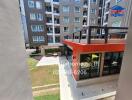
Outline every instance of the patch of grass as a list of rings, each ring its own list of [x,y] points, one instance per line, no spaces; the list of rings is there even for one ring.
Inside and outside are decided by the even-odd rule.
[[[58,93],[56,94],[46,94],[48,95],[34,97],[34,100],[60,100],[60,94]]]
[[[58,65],[54,65],[50,66],[52,65],[48,66],[38,67],[37,68],[30,70],[31,78],[32,82],[32,86],[41,86],[50,84],[54,84],[59,83],[59,75],[54,73],[57,71],[58,71]]]
[[[30,70],[36,68],[36,65],[38,62],[39,61],[31,57],[29,57],[27,61],[28,66]]]

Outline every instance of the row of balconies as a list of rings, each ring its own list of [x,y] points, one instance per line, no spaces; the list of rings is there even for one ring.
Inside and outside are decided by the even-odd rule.
[[[55,13],[59,14],[59,8],[58,7],[54,7],[53,9],[53,13]],[[51,6],[46,6],[45,10],[47,11],[45,12],[52,12],[52,10]]]
[[[52,23],[52,18],[51,17],[47,17],[46,19],[46,23],[51,23],[52,25],[53,21]],[[59,18],[54,18],[54,24],[60,24],[60,22]]]

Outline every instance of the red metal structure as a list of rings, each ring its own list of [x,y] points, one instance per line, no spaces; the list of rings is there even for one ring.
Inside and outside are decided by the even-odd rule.
[[[73,33],[74,34],[69,34],[68,38],[64,40],[64,44],[65,44],[67,48],[70,48],[72,52],[70,56],[71,56],[72,68],[73,75],[75,80],[79,80],[86,79],[103,76],[108,75],[117,74],[121,71],[120,70],[122,59],[122,53],[124,52],[125,46],[125,39],[127,31],[128,28],[124,27],[104,27],[94,26],[90,26],[86,28],[81,30],[81,31]],[[100,32],[97,34],[93,34],[91,30],[96,29],[96,32]],[[83,75],[82,76],[79,72],[81,71],[85,71],[87,73]],[[83,63],[87,64],[87,66],[84,66],[80,64],[85,64]],[[98,58],[93,58],[94,56]],[[91,65],[88,66],[88,63],[89,64]],[[83,59],[87,58],[86,59],[86,60]],[[67,53],[66,55],[68,55]],[[90,60],[87,60],[88,59]]]

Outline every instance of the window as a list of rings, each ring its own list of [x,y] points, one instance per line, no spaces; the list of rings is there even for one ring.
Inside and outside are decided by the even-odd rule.
[[[32,32],[43,32],[44,30],[44,26],[42,25],[31,25],[31,28]]]
[[[43,15],[39,13],[37,15],[36,13],[36,18],[38,21],[42,21],[43,19]]]
[[[75,7],[75,12],[78,13],[80,12],[80,7]]]
[[[35,13],[30,13],[30,20],[36,20],[36,16]]]
[[[97,77],[99,77],[100,67],[100,62],[101,54],[97,53],[94,53],[90,54],[81,54],[80,57],[80,72],[81,72],[79,76],[80,79],[87,79]]]
[[[64,32],[68,32],[69,31],[68,27],[64,27]]]
[[[48,39],[48,43],[53,43],[53,36],[50,36],[49,34]]]
[[[44,42],[44,36],[32,36],[33,42],[36,43],[40,43]]]
[[[65,16],[63,19],[64,24],[65,23],[68,23],[69,21],[69,17]]]
[[[76,23],[80,22],[80,18],[79,17],[75,17],[75,22],[78,22]]]
[[[69,6],[63,6],[63,12],[69,12]]]
[[[74,32],[80,31],[80,28],[79,27],[75,27]]]
[[[107,75],[116,74],[120,73],[121,66],[123,57],[123,52],[112,52],[114,53],[110,52],[109,53],[105,53],[104,63],[103,74],[103,75]]]
[[[36,1],[36,8],[38,9],[42,9],[42,3],[40,1]]]
[[[34,8],[35,6],[35,5],[33,0],[28,0],[28,4],[29,8]]]
[[[91,3],[96,3],[96,0],[90,0]]]
[[[90,12],[91,14],[95,14],[96,13],[96,9],[91,9]]]
[[[52,34],[53,32],[53,28],[48,26],[47,29],[47,33]]]
[[[80,2],[80,0],[75,0],[75,2]]]
[[[58,43],[60,42],[60,36],[56,36],[55,38],[55,42]]]
[[[39,13],[30,13],[30,20],[34,20],[41,21],[43,20],[43,15]]]
[[[95,24],[95,22],[96,20],[92,18],[90,20],[90,24]]]
[[[55,2],[59,2],[59,0],[52,0]]]

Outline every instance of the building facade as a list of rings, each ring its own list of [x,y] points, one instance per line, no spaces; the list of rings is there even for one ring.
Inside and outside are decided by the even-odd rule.
[[[29,43],[30,47],[36,47],[42,45],[47,45],[47,37],[46,26],[45,22],[46,22],[45,18],[46,20],[45,13],[45,5],[43,0],[24,0],[24,4],[26,19],[28,34]]]
[[[24,8],[21,8],[25,10],[26,21],[28,34],[30,47],[42,45],[54,46],[58,46],[62,43],[64,38],[67,38],[66,35],[71,33],[76,32],[87,26],[92,25],[98,25],[98,21],[99,5],[99,0],[44,0],[21,0],[24,1]],[[84,37],[86,37],[86,35],[84,32]],[[93,31],[94,33],[96,32],[94,31]]]

